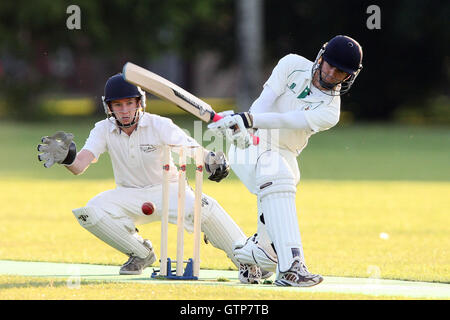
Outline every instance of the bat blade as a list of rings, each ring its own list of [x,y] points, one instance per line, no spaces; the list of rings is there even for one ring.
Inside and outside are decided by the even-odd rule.
[[[135,85],[140,87],[144,90],[161,98],[169,101],[175,104],[182,109],[192,114],[198,118],[206,122],[215,122],[223,118],[215,112],[210,105],[168,80],[148,70],[130,62],[127,62],[123,68],[123,78],[127,81]],[[253,145],[259,144],[259,137],[252,135]]]
[[[161,98],[169,101],[175,104],[179,107],[206,122],[212,121],[217,116],[210,105],[175,84],[164,78],[148,70],[130,62],[127,62],[123,68],[123,76],[125,80],[140,87],[144,90]]]

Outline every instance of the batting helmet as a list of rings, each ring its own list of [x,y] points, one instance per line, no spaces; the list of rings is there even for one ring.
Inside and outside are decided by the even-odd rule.
[[[102,96],[102,100],[105,112],[107,114],[108,118],[112,116],[115,118],[114,113],[110,110],[109,105],[110,101],[134,97],[139,98],[143,111],[145,111],[146,103],[146,97],[145,93],[141,88],[130,83],[125,81],[121,73],[118,73],[108,79],[105,85],[104,92],[104,96]],[[128,127],[133,125],[137,122],[134,121],[127,125],[123,125],[116,120],[117,124],[122,127]],[[137,115],[137,111],[135,117],[135,119]]]
[[[341,95],[348,92],[362,68],[362,59],[363,55],[362,48],[357,41],[347,36],[339,35],[333,38],[328,42],[323,45],[317,56],[313,66],[313,76],[317,69],[320,69],[324,59],[329,64],[349,74],[349,76],[341,82],[337,84],[333,84],[332,88],[330,88],[328,84],[319,79],[320,82],[323,87],[331,90],[331,95]],[[321,78],[321,74],[319,71],[319,78]],[[334,90],[336,86],[339,90]]]

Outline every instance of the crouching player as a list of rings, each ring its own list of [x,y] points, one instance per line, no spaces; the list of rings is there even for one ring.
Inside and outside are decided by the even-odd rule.
[[[80,152],[77,153],[72,134],[61,131],[52,136],[43,137],[38,147],[40,161],[44,161],[44,165],[47,169],[55,163],[63,164],[69,171],[76,175],[82,174],[90,165],[98,160],[101,154],[107,151],[111,159],[116,185],[115,189],[102,192],[87,202],[86,206],[72,210],[81,226],[106,243],[129,257],[120,269],[120,275],[141,274],[143,269],[153,264],[157,259],[151,241],[140,236],[135,226],[161,220],[162,210],[162,166],[163,150],[161,146],[168,144],[190,146],[198,146],[197,142],[188,136],[169,119],[145,112],[145,93],[139,88],[125,81],[120,73],[108,79],[102,99],[107,118],[96,123]],[[240,271],[240,280],[245,283],[250,283],[261,277],[260,269],[253,265],[240,264],[233,254],[233,247],[235,243],[246,239],[245,234],[219,204],[215,199],[203,194],[201,228],[209,242],[215,247],[224,251]],[[219,182],[229,174],[229,166],[223,153],[204,150],[205,168],[209,174],[208,179]],[[177,195],[178,187],[177,170],[171,157],[170,166],[169,223],[177,224]],[[194,194],[191,188],[186,187],[185,229],[189,232],[193,233]],[[144,202],[152,202],[155,208],[153,214],[147,215],[143,213],[141,207]]]

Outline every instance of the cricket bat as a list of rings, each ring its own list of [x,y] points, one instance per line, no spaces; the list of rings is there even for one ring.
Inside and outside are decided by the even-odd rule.
[[[192,114],[198,118],[206,122],[215,122],[223,118],[219,115],[218,115],[209,104],[195,96],[168,80],[148,70],[130,62],[128,62],[124,65],[122,74],[125,80],[162,99],[169,101],[173,103],[182,109]],[[259,137],[252,135],[253,143],[256,146],[259,142]]]

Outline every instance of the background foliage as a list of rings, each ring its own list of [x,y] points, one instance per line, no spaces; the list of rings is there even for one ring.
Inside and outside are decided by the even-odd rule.
[[[78,94],[98,98],[101,94],[106,77],[116,72],[129,59],[141,64],[171,52],[180,57],[184,88],[190,90],[193,80],[193,60],[204,52],[214,52],[220,57],[222,68],[237,64],[238,50],[236,29],[237,19],[235,2],[222,0],[123,1],[119,0],[99,1],[80,0],[76,2],[40,0],[32,2],[19,0],[0,2],[0,97],[7,114],[18,118],[38,119],[43,116],[39,108],[40,98],[48,93]],[[260,80],[261,85],[277,61],[285,54],[294,52],[313,60],[322,44],[337,34],[347,34],[358,40],[364,48],[364,69],[350,94],[344,97],[343,107],[357,120],[391,120],[397,118],[415,119],[422,117],[431,119],[435,122],[450,123],[449,83],[450,65],[449,51],[450,35],[448,21],[450,14],[450,3],[446,1],[425,2],[418,0],[379,1],[375,3],[367,1],[283,1],[265,0],[263,4],[263,23],[265,72]],[[71,4],[77,4],[81,10],[82,29],[70,31],[66,27],[66,8]],[[369,30],[366,26],[367,6],[377,4],[381,10],[381,30]],[[73,60],[73,67],[64,63],[68,60]]]

